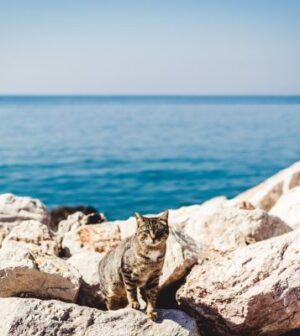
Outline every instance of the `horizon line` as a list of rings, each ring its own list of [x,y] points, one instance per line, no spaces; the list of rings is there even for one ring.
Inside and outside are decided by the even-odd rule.
[[[108,94],[100,93],[0,93],[0,97],[100,97],[134,97],[148,98],[159,97],[157,98],[187,97],[195,98],[199,97],[300,97],[300,93],[294,94],[286,94],[282,93],[270,94],[257,94],[253,93],[245,94],[186,94],[179,93],[173,94],[169,94],[161,93],[163,94],[155,93],[144,93],[140,94],[130,93],[129,94],[123,93],[106,93]]]

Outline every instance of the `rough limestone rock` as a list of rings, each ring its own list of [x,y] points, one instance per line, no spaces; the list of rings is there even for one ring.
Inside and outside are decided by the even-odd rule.
[[[66,235],[69,234],[70,236],[76,232],[78,228],[88,224],[88,220],[87,216],[84,213],[80,212],[76,212],[76,213],[69,215],[66,220],[63,220],[59,223],[57,232],[56,233],[56,239],[61,249],[62,242]]]
[[[48,225],[50,218],[48,212],[46,208],[39,200],[28,197],[19,197],[12,194],[1,194],[0,197],[0,245],[4,238],[10,231],[13,227],[21,223],[26,220],[36,220],[43,224]]]
[[[182,308],[192,316],[196,317],[204,335],[279,335],[300,327],[300,229],[284,235],[261,242],[239,249],[224,257],[195,266],[192,270],[185,283],[176,294]]]
[[[79,272],[65,261],[53,255],[45,255],[41,253],[38,248],[34,250],[24,245],[10,244],[0,249],[0,297],[6,297],[23,295],[41,298],[45,298],[60,299],[65,301],[74,302],[76,301],[81,279]]]
[[[199,221],[205,221],[205,218],[209,217],[209,216],[225,206],[228,201],[224,196],[219,196],[221,197],[216,197],[209,200],[199,205],[194,205],[182,207],[177,209],[173,209],[169,210],[169,225],[176,228],[181,229],[192,227],[199,224]]]
[[[264,181],[260,184],[242,193],[236,197],[237,199],[244,200],[251,202],[254,206],[268,211],[272,208],[279,198],[289,190],[297,186],[300,186],[300,161],[295,163],[289,167],[281,171]]]
[[[178,230],[171,229],[167,242],[167,248],[162,274],[160,278],[160,289],[163,289],[167,287],[171,284],[183,278],[192,267],[196,264],[198,260],[204,258],[208,250],[207,246],[198,244],[190,237],[182,232]]]
[[[158,323],[149,320],[143,312],[131,309],[124,309],[106,312],[73,304],[69,304],[54,300],[48,301],[43,301],[36,299],[7,298],[5,299],[0,299],[0,312],[1,316],[0,331],[0,336],[22,336],[35,335],[60,336],[64,335],[75,336],[135,336],[139,335],[148,336],[158,335],[163,336],[200,336],[196,324],[194,320],[183,312],[176,310],[160,310]]]
[[[79,293],[77,302],[82,305],[104,309],[104,301],[99,290],[99,277],[98,270],[99,262],[106,253],[101,253],[90,251],[86,251],[76,254],[66,261],[78,270],[82,277],[82,282]]]
[[[279,217],[286,222],[290,226],[295,229],[300,227],[300,187],[295,187],[297,188],[292,189],[285,194],[281,196],[270,212],[271,214]]]
[[[48,226],[39,222],[35,220],[27,220],[16,226],[14,226],[8,235],[7,235],[2,244],[2,247],[4,247],[8,244],[21,244],[30,245],[33,249],[33,245],[37,246],[41,253],[49,254],[58,255],[58,248],[57,244],[53,239],[50,233]]]
[[[121,241],[120,230],[117,224],[106,222],[101,224],[91,225],[85,225],[77,227],[77,228],[73,226],[69,232],[65,233],[62,239],[61,246],[66,256],[75,254],[87,250],[99,252],[99,253],[106,252],[113,247],[117,246],[117,244]]]
[[[126,220],[120,220],[109,222],[111,223],[118,226],[120,231],[120,236],[121,240],[123,240],[135,234],[137,227],[136,221],[135,217],[131,217]]]
[[[220,252],[227,252],[250,244],[256,242],[277,236],[293,230],[279,218],[275,216],[270,215],[262,209],[246,210],[237,206],[228,206],[214,212],[211,216],[206,217],[204,222],[200,218],[198,225],[195,221],[193,226],[187,226],[185,232],[192,237],[194,237],[197,242],[203,242],[210,246],[210,248]]]

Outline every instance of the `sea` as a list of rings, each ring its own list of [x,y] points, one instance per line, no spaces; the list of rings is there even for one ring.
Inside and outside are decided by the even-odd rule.
[[[11,193],[39,198],[50,209],[62,205],[92,205],[111,219],[125,219],[137,211],[148,214],[182,206],[201,203],[215,196],[224,195],[230,198],[259,183],[278,171],[300,159],[300,96],[0,96],[0,193]]]

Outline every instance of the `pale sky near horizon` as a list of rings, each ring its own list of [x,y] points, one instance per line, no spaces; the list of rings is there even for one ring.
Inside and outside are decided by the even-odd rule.
[[[300,94],[300,0],[255,0],[243,1],[237,0],[177,1],[161,0],[129,1],[53,0],[49,1],[25,0],[0,0],[0,94]]]

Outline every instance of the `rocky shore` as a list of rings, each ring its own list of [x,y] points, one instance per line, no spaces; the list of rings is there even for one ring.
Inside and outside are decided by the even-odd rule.
[[[69,211],[65,216],[61,209],[56,212],[55,223],[47,209],[39,200],[7,194],[0,195],[0,335],[39,335],[112,336],[161,335],[165,336],[278,335],[300,335],[300,161],[255,187],[230,200],[223,196],[212,199],[204,203],[170,210],[170,234],[167,244],[167,252],[162,276],[160,280],[159,319],[155,322],[148,320],[143,312],[127,308],[116,311],[105,311],[101,305],[98,289],[97,267],[100,260],[107,251],[135,232],[136,227],[135,218],[110,222],[101,214],[92,215],[86,211]]]

